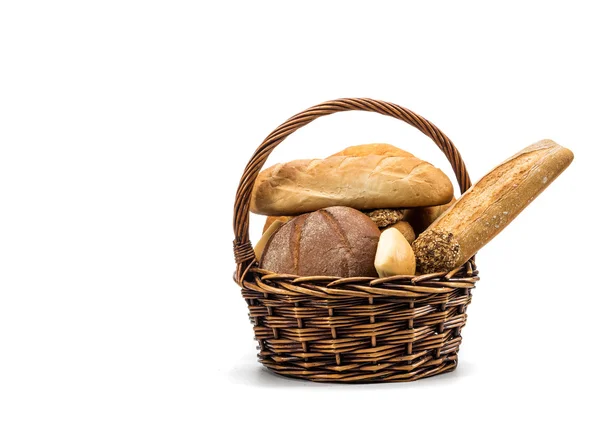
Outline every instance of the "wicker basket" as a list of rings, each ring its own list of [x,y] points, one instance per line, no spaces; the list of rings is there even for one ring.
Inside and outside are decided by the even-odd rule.
[[[462,328],[466,321],[466,308],[471,300],[471,290],[479,278],[473,259],[454,271],[416,276],[405,275],[383,278],[301,277],[258,269],[248,234],[250,193],[258,174],[272,150],[290,134],[319,117],[342,111],[359,110],[379,113],[399,119],[413,126],[431,138],[448,158],[456,175],[462,194],[472,185],[460,154],[449,139],[433,124],[411,111],[394,104],[368,99],[339,99],[320,104],[292,117],[272,132],[257,149],[245,169],[237,191],[234,212],[234,252],[237,265],[235,278],[249,307],[249,314],[259,346],[259,361],[270,370],[281,375],[315,381],[355,383],[410,381],[450,371],[456,368]]]

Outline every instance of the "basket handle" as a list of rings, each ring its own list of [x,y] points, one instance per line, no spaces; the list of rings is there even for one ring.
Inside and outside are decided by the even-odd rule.
[[[433,140],[446,156],[452,166],[462,194],[472,185],[464,163],[458,151],[448,137],[429,121],[409,110],[392,103],[364,98],[345,98],[325,102],[314,106],[290,118],[272,132],[255,151],[245,169],[238,187],[234,207],[234,253],[237,266],[235,280],[240,283],[247,268],[255,259],[253,248],[249,239],[249,213],[250,197],[256,178],[271,152],[288,136],[300,128],[320,117],[343,111],[350,111],[354,110],[374,112],[401,120],[418,129]]]

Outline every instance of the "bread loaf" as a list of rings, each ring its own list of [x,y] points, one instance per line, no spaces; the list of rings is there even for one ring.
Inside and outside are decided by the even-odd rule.
[[[388,208],[384,209],[378,209],[371,211],[365,211],[365,213],[379,228],[383,228],[396,223],[403,220],[405,211],[407,210],[402,209],[391,209]]]
[[[265,224],[263,228],[263,234],[265,233],[274,222],[279,221],[283,223],[287,222],[293,218],[292,216],[268,216],[265,222]]]
[[[410,245],[402,234],[396,229],[392,227],[383,231],[380,237],[375,258],[375,267],[380,277],[384,277],[398,275],[415,275],[415,256]]]
[[[444,212],[457,200],[453,197],[451,201],[446,204],[428,207],[423,207],[413,208],[405,210],[404,220],[410,223],[417,236],[425,230]]]
[[[428,273],[452,270],[465,262],[502,230],[570,164],[574,153],[550,140],[543,140],[526,148],[491,171],[465,193],[424,232],[413,243],[418,272]]]
[[[261,172],[256,180],[251,197],[250,211],[258,214],[273,215],[294,215],[332,206],[347,206],[361,210],[381,208],[415,207],[445,204],[450,201],[453,195],[452,184],[446,175],[440,170],[414,156],[396,157],[370,155],[357,157],[351,156],[336,156],[325,159],[299,160],[273,166]]]
[[[351,277],[358,276],[377,277],[374,265],[375,254],[380,234],[379,229],[365,214],[348,207],[331,207],[298,216],[283,225],[271,238],[265,247],[259,267],[277,273],[284,273],[305,276],[322,275],[340,277]]]
[[[402,224],[399,222],[404,218],[404,213],[408,211],[408,209],[377,209],[370,211],[364,211],[365,214],[381,229],[394,224],[399,224],[400,232],[408,231],[407,226],[411,231],[410,233],[414,234],[408,223]],[[263,227],[263,232],[264,234],[275,221],[279,221],[285,223],[294,218],[294,216],[268,216]]]
[[[387,226],[386,230],[392,228],[398,230],[405,238],[410,245],[415,240],[416,236],[414,231],[411,225],[406,221],[400,221],[388,227]]]
[[[285,223],[279,220],[274,220],[270,225],[264,232],[257,244],[255,245],[254,250],[256,259],[259,261],[261,260],[264,249],[271,237],[271,236]]]
[[[369,144],[351,146],[345,149],[330,156],[330,157],[337,156],[367,156],[371,155],[386,156],[413,157],[415,156],[408,152],[389,144],[381,143],[375,143]]]

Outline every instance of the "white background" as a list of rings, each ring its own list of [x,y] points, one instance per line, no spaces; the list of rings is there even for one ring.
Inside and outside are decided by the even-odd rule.
[[[598,232],[597,219],[600,92],[598,55],[600,32],[594,2],[380,2],[252,2],[107,1],[99,2],[2,2],[0,8],[0,427],[144,427],[239,426],[243,427],[382,426],[597,426],[598,353]],[[369,97],[399,103],[437,124],[457,145],[474,180],[523,147],[548,137],[575,151],[575,161],[565,173],[477,257],[482,279],[476,288],[456,372],[408,384],[346,386],[313,384],[272,376],[258,365],[247,309],[233,278],[232,207],[237,183],[247,161],[262,139],[286,118],[314,104],[339,97]],[[425,136],[402,122],[368,113],[342,113],[319,120],[291,136],[267,162],[325,156],[353,144],[388,141],[452,173],[443,156]],[[252,217],[252,237],[255,243],[264,220]]]

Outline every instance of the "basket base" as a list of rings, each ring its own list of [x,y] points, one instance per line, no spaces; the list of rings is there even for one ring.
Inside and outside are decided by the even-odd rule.
[[[275,274],[260,269],[250,270],[249,280],[243,281],[242,294],[248,305],[250,318],[258,345],[260,362],[270,371],[283,376],[319,382],[348,383],[376,383],[412,381],[454,370],[457,364],[459,347],[462,341],[461,331],[467,320],[466,309],[471,301],[471,290],[478,278],[474,265],[470,262],[455,271],[411,277],[402,276],[379,279],[363,278],[299,277]]]
[[[430,360],[419,369],[407,372],[398,370],[392,370],[385,368],[379,371],[374,371],[370,373],[366,372],[349,371],[348,373],[323,373],[305,370],[292,370],[288,367],[283,367],[263,359],[259,357],[259,361],[267,368],[270,373],[283,377],[323,383],[350,383],[357,384],[378,383],[409,382],[428,377],[450,372],[455,370],[458,364],[457,355],[453,355],[435,360]]]

